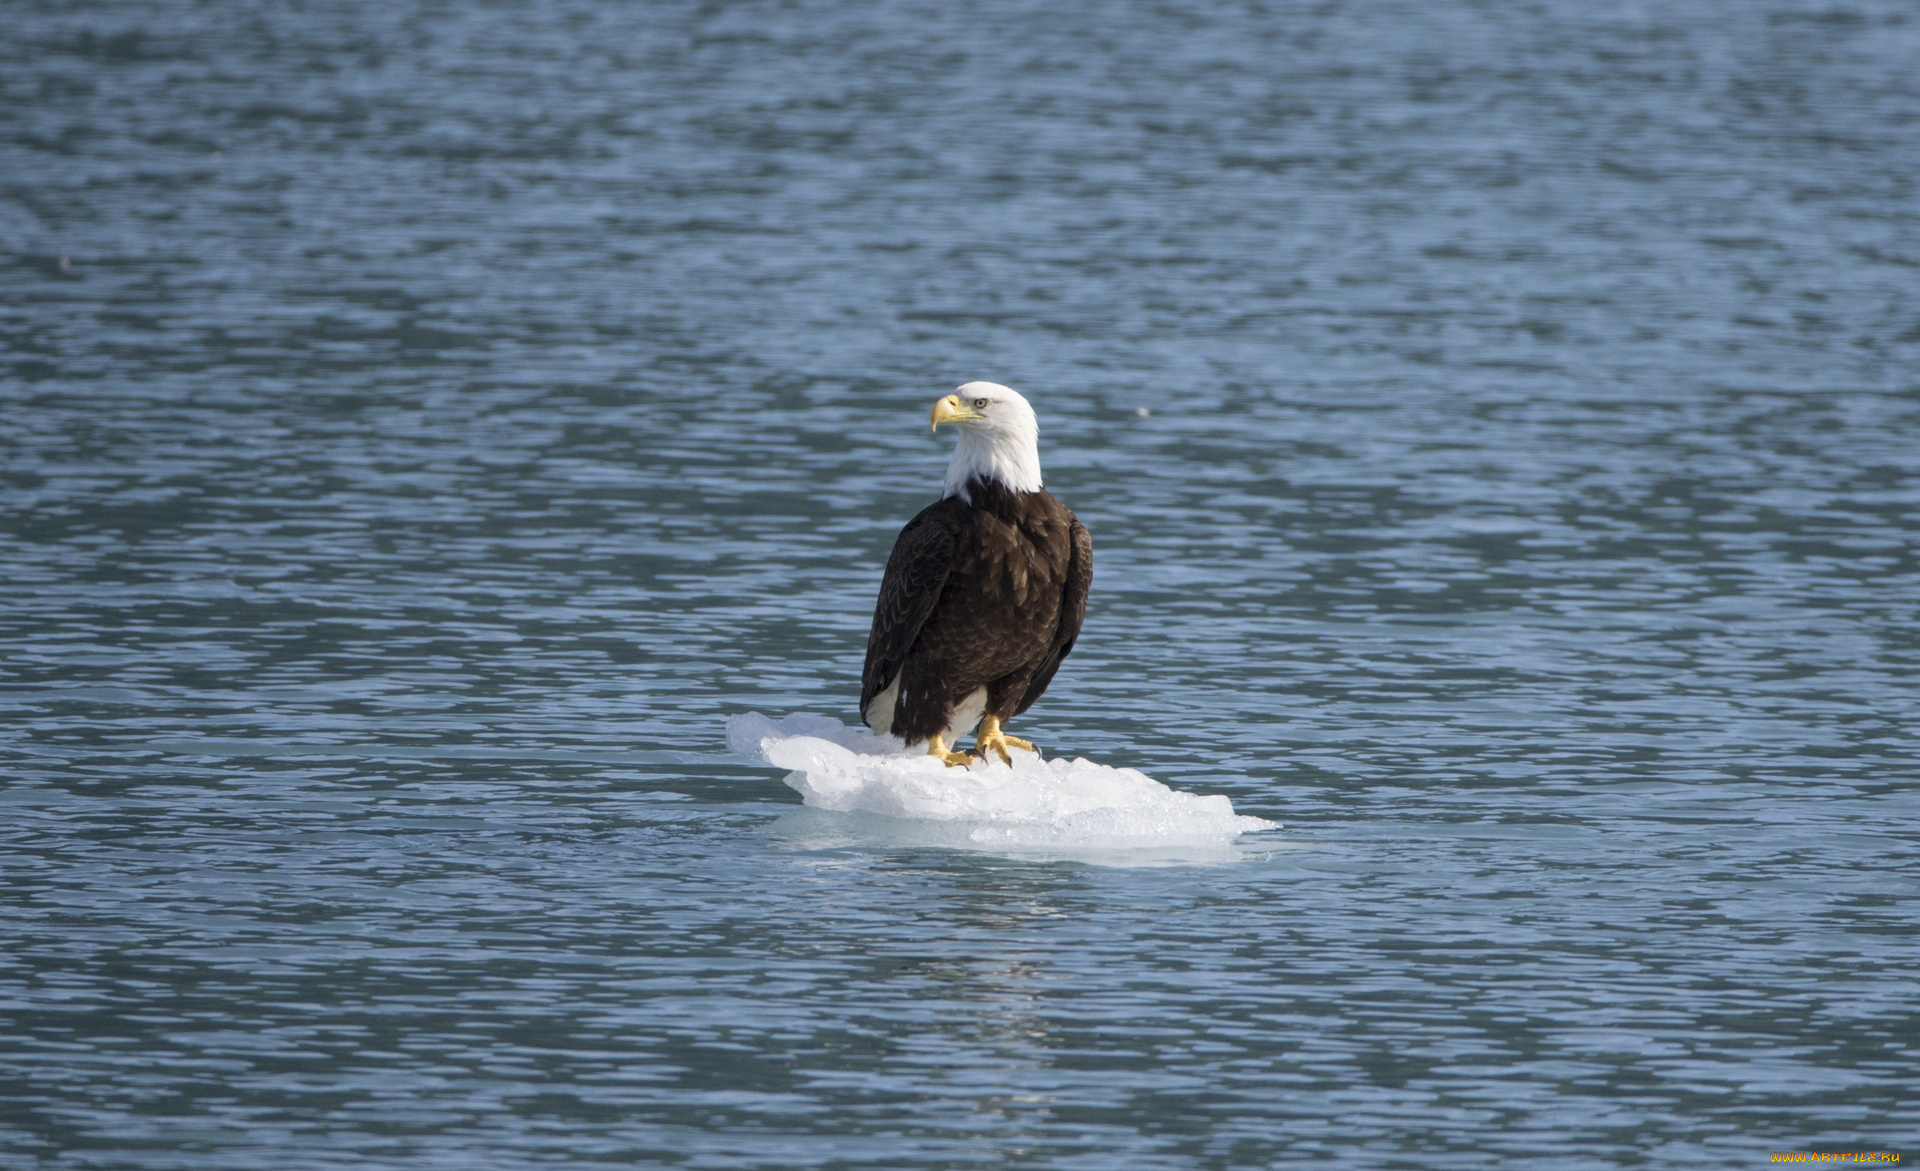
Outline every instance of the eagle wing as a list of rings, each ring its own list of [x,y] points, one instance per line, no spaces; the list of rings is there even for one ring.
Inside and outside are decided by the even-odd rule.
[[[1059,623],[1053,642],[1015,710],[1015,715],[1023,713],[1043,695],[1062,662],[1072,649],[1083,624],[1092,576],[1092,546],[1089,531],[1069,512],[1071,551],[1063,592]]]
[[[920,512],[903,528],[890,555],[875,608],[862,677],[861,712],[896,679],[911,648],[939,600],[952,569],[960,537],[946,499]]]

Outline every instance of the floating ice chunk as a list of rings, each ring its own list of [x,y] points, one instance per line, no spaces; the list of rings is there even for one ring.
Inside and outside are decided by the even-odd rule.
[[[982,846],[1071,846],[1101,849],[1223,843],[1245,833],[1278,827],[1276,822],[1235,814],[1228,798],[1175,791],[1137,770],[1106,766],[1081,758],[1044,760],[1036,754],[1015,751],[1012,766],[996,761],[949,768],[928,755],[830,718],[801,712],[776,721],[756,712],[730,718],[727,737],[731,751],[790,771],[785,780],[809,806],[826,810],[951,824]]]

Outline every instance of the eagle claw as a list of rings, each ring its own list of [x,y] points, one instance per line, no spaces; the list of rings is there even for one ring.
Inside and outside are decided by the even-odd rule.
[[[939,759],[948,767],[969,765],[974,758],[968,753],[948,750],[945,745],[943,736],[935,735],[929,742],[929,755]]]
[[[1033,743],[1023,739],[1004,735],[998,717],[988,716],[983,722],[976,739],[972,754],[979,759],[986,760],[989,752],[997,754],[1004,763],[1011,765],[1012,761],[1009,748],[1016,748],[1029,752],[1036,752]]]

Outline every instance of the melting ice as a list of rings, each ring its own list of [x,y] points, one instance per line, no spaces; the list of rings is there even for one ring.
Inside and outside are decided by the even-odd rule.
[[[828,717],[802,713],[775,720],[756,712],[731,717],[727,735],[731,751],[790,771],[785,780],[813,808],[946,824],[965,833],[965,840],[983,846],[1123,848],[1223,844],[1244,833],[1278,827],[1276,822],[1235,814],[1228,798],[1175,791],[1137,770],[1105,766],[1084,759],[1048,760],[1016,750],[1012,766],[997,761],[950,768],[922,753]]]

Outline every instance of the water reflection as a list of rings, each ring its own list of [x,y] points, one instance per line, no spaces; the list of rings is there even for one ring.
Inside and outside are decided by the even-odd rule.
[[[1282,850],[1308,848],[1265,838],[1210,842],[1178,842],[1160,846],[1021,842],[979,838],[975,823],[945,823],[823,811],[805,807],[787,812],[768,825],[767,832],[786,847],[812,851],[851,850],[967,852],[989,854],[1032,863],[1061,862],[1125,868],[1232,864],[1265,860]]]

